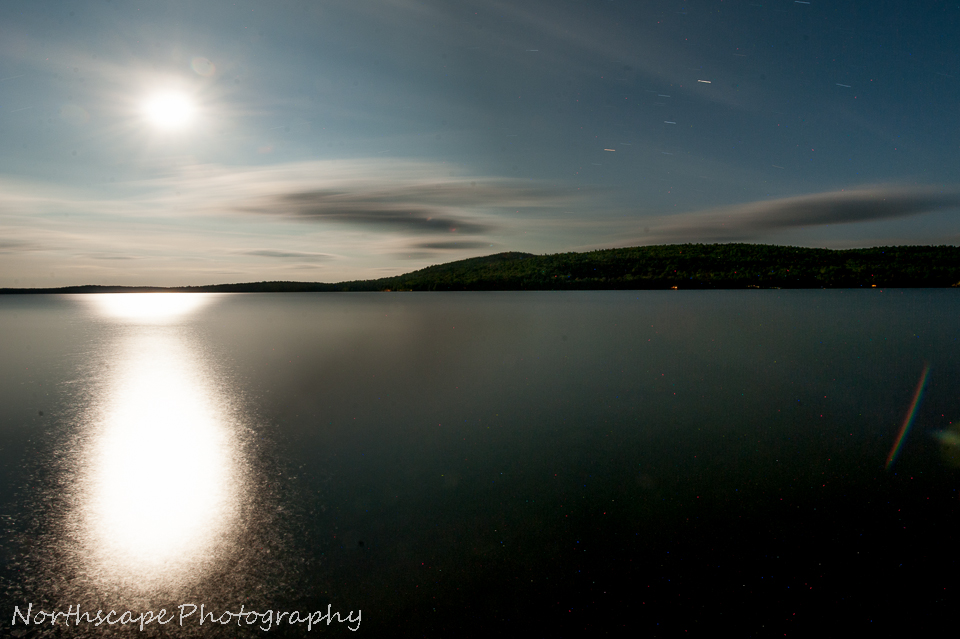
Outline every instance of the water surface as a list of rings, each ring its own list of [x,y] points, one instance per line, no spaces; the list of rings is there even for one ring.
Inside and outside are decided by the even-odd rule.
[[[947,613],[958,568],[952,541],[960,516],[955,450],[947,443],[960,415],[960,295],[954,290],[827,291],[150,295],[0,296],[0,392],[2,555],[7,586],[0,623],[9,624],[14,605],[152,610],[190,602],[218,610],[363,611],[359,632],[375,635],[480,635],[520,629],[551,635],[627,629],[659,636],[704,631],[728,624],[748,634],[773,634],[819,627],[829,618],[861,629],[907,616],[904,602],[922,599],[927,623]],[[900,454],[888,471],[884,465],[928,364],[926,387]],[[163,635],[264,635],[259,629],[189,624],[163,627]],[[300,626],[271,629],[274,635],[306,636],[320,631]],[[324,631],[350,633],[346,623]]]

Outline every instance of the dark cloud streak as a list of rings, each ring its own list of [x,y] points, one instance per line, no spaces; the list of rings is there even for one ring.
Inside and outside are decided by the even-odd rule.
[[[649,233],[643,240],[668,241],[738,241],[756,238],[771,232],[835,224],[846,224],[879,221],[912,216],[947,208],[960,207],[960,188],[892,187],[833,192],[758,202],[697,213],[682,214],[662,219],[660,224],[651,224]]]
[[[530,186],[515,184],[509,181],[485,182],[459,182],[451,181],[388,185],[358,184],[308,190],[271,196],[250,210],[263,214],[280,214],[302,219],[370,227],[410,234],[436,235],[454,233],[465,235],[479,235],[501,229],[501,224],[492,217],[478,212],[499,209],[540,207],[553,205],[572,197],[568,192],[547,186]]]
[[[412,245],[412,248],[423,249],[448,250],[467,249],[488,248],[492,247],[491,243],[479,241],[438,241],[436,242],[423,242]]]
[[[306,252],[298,251],[288,251],[269,249],[252,249],[250,250],[242,250],[236,251],[236,254],[253,256],[286,259],[313,260],[317,260],[333,258],[333,255],[325,253]]]
[[[0,253],[15,253],[42,250],[40,246],[35,243],[18,240],[8,239],[0,239]]]
[[[283,196],[279,203],[282,210],[292,206],[297,217],[313,220],[334,222],[364,226],[371,226],[411,233],[442,233],[457,232],[465,234],[480,234],[494,229],[493,224],[473,222],[449,214],[442,208],[423,205],[384,202],[378,198],[368,199],[361,196],[348,196],[320,191]]]

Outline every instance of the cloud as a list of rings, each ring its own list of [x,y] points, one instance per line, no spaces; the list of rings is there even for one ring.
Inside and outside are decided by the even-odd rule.
[[[353,225],[377,227],[384,230],[418,234],[432,234],[457,232],[463,234],[480,234],[493,230],[495,224],[473,220],[469,216],[453,214],[448,207],[430,205],[414,196],[406,202],[399,198],[392,199],[382,191],[366,192],[361,190],[357,192],[319,191],[289,194],[278,197],[274,203],[277,211],[286,212],[290,211],[297,217],[308,220],[334,222]]]
[[[89,257],[90,259],[105,260],[136,260],[140,258],[134,256],[126,255],[99,255],[87,255],[83,257]]]
[[[251,249],[249,250],[239,250],[234,253],[241,255],[287,259],[292,259],[312,261],[333,258],[332,254],[323,253],[296,251],[289,251],[269,249]]]
[[[506,230],[512,222],[503,212],[525,209],[558,207],[583,198],[584,194],[554,184],[488,176],[436,177],[451,171],[451,165],[403,160],[364,159],[345,161],[319,161],[243,169],[219,167],[194,167],[171,176],[152,186],[179,192],[177,207],[180,211],[217,209],[221,212],[238,212],[324,224],[334,224],[409,236],[479,235]]]
[[[488,248],[493,246],[491,243],[479,241],[438,241],[434,242],[422,242],[412,245],[412,248],[422,249],[445,250]]]
[[[56,265],[60,283],[202,284],[217,280],[225,267],[244,273],[250,280],[263,279],[263,271],[281,270],[286,278],[316,277],[300,270],[322,267],[327,281],[369,278],[381,271],[409,270],[409,260],[445,258],[453,251],[484,251],[509,239],[526,242],[551,228],[564,228],[562,209],[575,209],[589,197],[595,207],[596,193],[539,181],[474,174],[451,163],[379,158],[281,163],[265,166],[228,166],[180,160],[154,168],[154,176],[90,187],[33,182],[0,174],[0,257],[22,265],[28,256],[38,264]]]
[[[824,193],[758,202],[693,213],[675,215],[651,221],[641,239],[647,243],[702,241],[706,242],[751,240],[773,232],[826,225],[870,222],[912,216],[947,208],[960,208],[960,188],[910,187],[876,187],[865,189]]]
[[[0,239],[0,253],[11,253],[35,250],[38,248],[35,244],[28,242],[18,240]]]
[[[127,227],[150,222],[171,229],[195,227],[201,217],[213,221],[228,217],[239,223],[297,221],[383,231],[383,238],[422,235],[426,239],[453,232],[465,235],[477,235],[495,231],[509,232],[521,211],[556,209],[583,201],[586,191],[538,181],[476,175],[437,177],[442,174],[466,172],[446,163],[371,158],[351,160],[298,162],[256,167],[235,167],[207,164],[184,164],[159,169],[156,177],[115,184],[97,191],[72,190],[0,178],[0,220],[14,228],[38,230],[41,217],[57,221],[42,226],[58,235],[64,235],[64,213],[114,226],[121,219]],[[23,248],[8,236],[0,248]],[[217,233],[227,236],[233,227],[220,227]],[[243,250],[274,250],[255,246]],[[321,256],[307,251],[303,255]]]

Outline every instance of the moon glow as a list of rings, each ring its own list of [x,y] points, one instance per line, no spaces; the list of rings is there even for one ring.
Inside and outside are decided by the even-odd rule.
[[[185,127],[193,120],[195,113],[195,107],[189,98],[182,93],[156,93],[144,101],[142,106],[143,116],[155,127],[165,130],[176,130]]]

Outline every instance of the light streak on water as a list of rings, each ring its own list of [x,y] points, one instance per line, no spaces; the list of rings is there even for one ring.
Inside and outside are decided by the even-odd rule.
[[[180,326],[167,325],[208,302],[203,294],[121,294],[90,297],[103,316],[127,325],[115,352],[114,361],[90,413],[79,475],[79,497],[74,521],[78,522],[80,556],[87,573],[106,586],[152,593],[173,592],[199,579],[230,544],[231,531],[237,526],[243,480],[240,445],[228,399],[219,394],[214,380]]]
[[[199,293],[111,293],[107,294],[85,295],[80,300],[92,304],[96,313],[108,321],[133,322],[140,324],[157,324],[168,323],[195,312],[212,301],[214,295]]]

